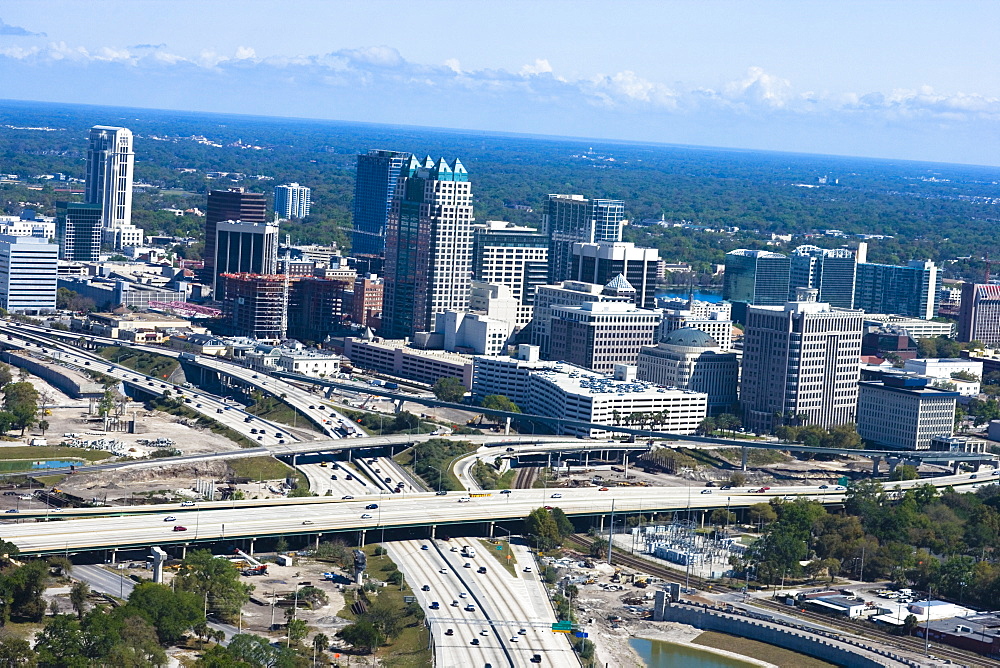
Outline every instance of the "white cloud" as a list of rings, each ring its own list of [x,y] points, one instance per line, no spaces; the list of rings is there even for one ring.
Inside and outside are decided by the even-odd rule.
[[[553,72],[553,68],[547,59],[536,59],[533,64],[528,64],[521,67],[519,74],[526,77]]]

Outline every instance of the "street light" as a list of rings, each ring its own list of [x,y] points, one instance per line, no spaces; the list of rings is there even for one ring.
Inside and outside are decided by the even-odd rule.
[[[441,469],[432,465],[428,465],[428,467],[438,472],[439,474],[439,478],[438,482],[437,491],[440,492],[441,490],[442,478],[442,474],[443,476]]]

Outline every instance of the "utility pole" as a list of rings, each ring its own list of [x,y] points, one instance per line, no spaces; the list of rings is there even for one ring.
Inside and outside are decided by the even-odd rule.
[[[609,524],[608,551],[607,562],[610,566],[612,563],[613,533],[614,517],[614,498],[612,502],[610,520]]]

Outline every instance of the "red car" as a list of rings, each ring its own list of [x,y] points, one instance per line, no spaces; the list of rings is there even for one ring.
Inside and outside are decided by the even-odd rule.
[[[605,487],[602,487],[598,490],[601,491],[609,491],[609,488]]]
[[[181,531],[185,531],[188,529],[187,528],[183,526],[178,525],[173,527],[173,531],[176,532]]]

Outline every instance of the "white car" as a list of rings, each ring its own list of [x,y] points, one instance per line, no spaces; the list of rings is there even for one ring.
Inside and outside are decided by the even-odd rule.
[[[366,513],[361,516],[361,519],[371,519],[373,515]]]
[[[560,493],[553,493],[550,498],[562,498],[562,494]]]
[[[526,566],[525,568],[524,566],[523,572],[527,573],[531,573],[532,571],[532,567],[528,566]]]

